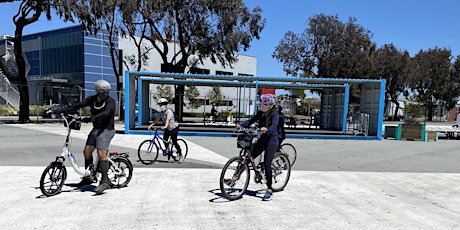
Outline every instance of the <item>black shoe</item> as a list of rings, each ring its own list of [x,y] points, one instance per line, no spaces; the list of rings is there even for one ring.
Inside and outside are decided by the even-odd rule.
[[[81,187],[87,185],[89,185],[93,183],[93,181],[91,181],[88,177],[84,177],[77,185],[76,183],[76,187]]]
[[[110,185],[107,183],[100,183],[98,187],[95,190],[96,193],[98,194],[102,194],[105,190],[110,188]]]

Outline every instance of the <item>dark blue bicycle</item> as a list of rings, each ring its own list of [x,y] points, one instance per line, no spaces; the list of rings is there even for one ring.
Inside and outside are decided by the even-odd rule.
[[[168,160],[172,159],[177,162],[179,159],[178,153],[176,147],[172,143],[171,137],[169,140],[164,140],[158,133],[159,128],[154,128],[153,130],[154,132],[151,139],[145,140],[139,145],[138,150],[138,157],[140,161],[144,164],[153,164],[157,159],[161,150],[162,155],[167,157]],[[188,152],[188,146],[184,139],[178,138],[177,142],[180,146],[184,161]]]

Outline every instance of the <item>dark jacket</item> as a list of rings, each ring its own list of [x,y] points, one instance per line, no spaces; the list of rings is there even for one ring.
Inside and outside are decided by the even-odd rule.
[[[91,108],[91,119],[93,124],[93,128],[98,129],[105,129],[114,130],[115,103],[115,101],[112,97],[108,97],[105,101],[97,102],[97,95],[86,97],[83,101],[65,109],[68,111],[75,110],[88,106]]]
[[[262,134],[259,141],[262,144],[273,144],[278,145],[279,141],[278,140],[278,127],[279,115],[276,111],[273,115],[271,124],[268,128],[266,122],[266,118],[263,114],[263,112],[259,111],[258,113],[249,120],[246,121],[241,124],[241,126],[246,128],[250,127],[250,125],[256,122],[257,122],[259,128],[263,127],[267,127],[267,132]]]

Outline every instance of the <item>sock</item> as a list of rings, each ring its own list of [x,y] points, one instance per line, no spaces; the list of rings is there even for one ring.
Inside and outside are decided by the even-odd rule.
[[[108,183],[108,177],[109,161],[107,160],[100,160],[98,164],[100,169],[101,176],[101,180],[100,183]]]
[[[85,159],[85,168],[86,170],[89,166],[90,165],[93,163],[93,159],[91,158],[89,159]]]

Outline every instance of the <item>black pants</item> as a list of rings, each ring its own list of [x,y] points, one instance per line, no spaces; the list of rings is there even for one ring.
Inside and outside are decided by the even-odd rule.
[[[254,148],[252,153],[252,157],[255,158],[261,154],[264,150],[264,166],[265,174],[267,182],[267,187],[268,189],[272,189],[272,171],[271,164],[278,147],[278,144],[261,144],[259,142],[255,143]]]
[[[177,142],[179,130],[179,127],[177,127],[172,130],[165,129],[164,132],[163,139],[166,140],[168,140],[170,136],[172,141],[172,142],[176,149],[177,149],[179,155],[180,153],[181,155],[181,150],[180,146]]]

